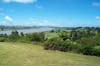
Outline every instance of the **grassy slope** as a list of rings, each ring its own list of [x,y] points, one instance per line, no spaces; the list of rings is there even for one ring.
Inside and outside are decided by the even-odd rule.
[[[90,56],[86,56],[77,54],[69,53],[65,52],[67,53],[57,51],[53,51],[47,50],[49,51],[43,50],[44,49],[40,46],[32,45],[32,44],[16,43],[0,43],[0,66],[100,66],[100,57]]]
[[[48,38],[49,39],[54,37],[58,37],[58,33],[52,32],[54,33],[46,32],[45,33]]]

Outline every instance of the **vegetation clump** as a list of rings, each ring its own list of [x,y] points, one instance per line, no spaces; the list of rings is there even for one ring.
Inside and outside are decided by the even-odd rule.
[[[4,34],[0,34],[0,42],[24,42],[28,43],[39,42],[43,44],[45,50],[57,50],[65,52],[71,52],[80,53],[86,55],[91,55],[100,56],[100,29],[98,28],[89,28],[85,27],[87,28],[73,28],[69,30],[68,28],[68,30],[66,29],[53,30],[48,32],[41,32],[35,33],[25,34],[21,32],[22,33],[20,33],[16,31],[12,32],[10,35]],[[51,35],[48,35],[49,34]]]

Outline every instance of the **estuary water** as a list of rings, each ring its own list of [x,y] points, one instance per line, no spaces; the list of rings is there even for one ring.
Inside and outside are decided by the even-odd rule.
[[[54,28],[32,28],[30,29],[23,29],[17,30],[20,34],[20,32],[27,33],[40,32],[49,31],[53,29]],[[7,35],[11,34],[12,31],[15,31],[13,30],[8,30],[6,31],[0,31],[0,34],[9,34]]]

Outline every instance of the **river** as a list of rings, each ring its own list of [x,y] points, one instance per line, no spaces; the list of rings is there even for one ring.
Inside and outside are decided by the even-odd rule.
[[[21,32],[26,33],[39,32],[49,31],[53,29],[54,28],[33,28],[29,29],[24,29],[16,30],[20,33]],[[9,34],[7,35],[11,34],[12,31],[15,31],[13,30],[8,30],[6,31],[0,31],[0,34]]]

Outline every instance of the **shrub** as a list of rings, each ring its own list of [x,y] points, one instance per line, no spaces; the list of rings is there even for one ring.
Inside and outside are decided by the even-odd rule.
[[[52,33],[56,31],[54,30],[49,31]]]
[[[27,40],[32,42],[33,41],[44,41],[45,39],[45,35],[42,31],[41,33],[38,33],[26,34],[25,38],[26,36]]]
[[[93,55],[100,56],[100,46],[96,46],[94,47],[93,48]]]
[[[62,44],[62,39],[58,38],[59,37],[55,37],[50,39],[49,39],[45,42],[44,49],[48,50],[49,49],[54,50],[58,50],[59,46]]]
[[[14,42],[18,40],[20,37],[18,32],[16,31],[15,31],[11,33],[12,34],[8,36],[8,40],[9,39],[8,41],[10,41]]]
[[[22,31],[20,34],[21,37],[24,37],[24,33]]]
[[[7,38],[3,37],[0,37],[0,42],[3,42],[7,41]]]
[[[62,51],[71,51],[73,47],[72,44],[73,43],[69,40],[67,40],[63,42],[61,46],[63,46],[63,47],[59,49]]]
[[[66,52],[67,51],[71,51],[77,48],[75,47],[78,46],[74,44],[69,40],[63,41],[63,39],[59,38],[55,37],[57,38],[52,38],[46,41],[45,46],[44,44],[44,49],[49,50],[47,49],[53,50],[57,50]]]
[[[78,43],[83,46],[95,46],[96,44],[96,42],[94,38],[80,38],[82,39],[78,40]]]
[[[85,55],[92,55],[92,48],[94,47],[88,46],[83,46],[82,48],[81,46],[80,52]]]
[[[63,31],[58,34],[60,38],[63,38],[61,39],[65,40],[69,39],[69,33],[67,31]]]

